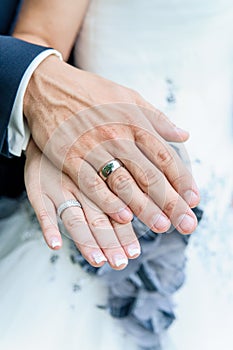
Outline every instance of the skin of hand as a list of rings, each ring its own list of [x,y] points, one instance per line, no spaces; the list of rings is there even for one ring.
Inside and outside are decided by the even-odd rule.
[[[29,199],[34,209],[40,224],[46,242],[51,249],[59,250],[62,245],[62,239],[57,222],[56,211],[60,204],[70,199],[78,200],[82,205],[82,209],[78,207],[66,208],[62,214],[62,220],[69,236],[74,242],[86,260],[95,267],[101,267],[107,260],[112,268],[119,270],[124,268],[127,264],[129,259],[137,258],[140,253],[140,245],[132,228],[131,223],[127,224],[118,224],[109,218],[96,206],[82,194],[68,176],[57,169],[41,152],[35,144],[33,140],[30,140],[26,153],[25,176],[25,183]]]
[[[183,142],[188,138],[188,134],[176,127],[160,112],[148,103],[136,92],[88,72],[82,71],[63,62],[51,55],[35,71],[29,83],[24,100],[24,110],[33,138],[38,146],[55,165],[69,175],[81,192],[110,217],[121,224],[132,220],[132,212],[155,232],[165,232],[172,223],[182,234],[189,234],[196,228],[197,220],[190,208],[197,205],[199,201],[198,189],[191,175],[172,148],[165,141]],[[75,17],[70,13],[79,6],[73,1],[66,5],[70,12],[69,25],[70,30],[67,34],[67,40],[63,44],[64,36],[55,40],[55,27],[60,27],[57,23],[67,23],[67,16],[61,16],[62,11],[56,2],[48,9],[45,5],[45,1],[38,2],[27,0],[24,4],[14,35],[23,39],[53,47],[61,51],[66,58],[81,22],[75,25]],[[116,171],[105,182],[96,174],[101,167],[113,158],[119,158],[124,165]],[[39,29],[35,26],[30,25],[29,17],[40,23]],[[45,33],[43,28],[50,18],[51,22]],[[46,16],[42,16],[45,7]],[[56,26],[52,20],[56,17]],[[56,16],[57,6],[60,10]]]

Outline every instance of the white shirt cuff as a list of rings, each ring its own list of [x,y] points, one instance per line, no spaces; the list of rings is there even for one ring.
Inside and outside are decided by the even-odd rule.
[[[30,79],[32,75],[35,70],[44,59],[51,55],[57,55],[62,61],[62,55],[57,51],[53,49],[47,49],[38,55],[31,63],[28,67],[23,76],[17,91],[16,97],[13,106],[10,117],[8,128],[8,140],[9,152],[13,155],[17,156],[21,156],[22,151],[25,151],[30,138],[30,131],[28,127],[27,122],[23,115],[23,103],[24,95],[28,85]]]

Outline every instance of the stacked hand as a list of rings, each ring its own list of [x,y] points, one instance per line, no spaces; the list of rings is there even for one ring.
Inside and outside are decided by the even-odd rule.
[[[63,203],[71,199],[80,201],[82,207],[69,207],[62,212],[62,220],[84,257],[94,266],[101,266],[107,259],[113,268],[123,268],[127,263],[127,258],[137,257],[140,253],[139,244],[131,226],[132,213],[136,215],[155,232],[164,232],[173,224],[181,233],[186,234],[193,232],[197,224],[196,218],[191,209],[199,203],[198,190],[190,173],[174,150],[168,145],[167,141],[182,142],[188,138],[188,133],[177,128],[160,112],[148,103],[136,92],[95,75],[78,69],[60,61],[56,57],[50,56],[37,68],[29,83],[24,102],[24,110],[33,138],[28,147],[25,177],[28,195],[39,220],[46,240],[50,246],[57,249],[61,244],[61,237],[57,226],[56,209]],[[116,159],[121,166],[104,178],[100,174],[101,170]]]

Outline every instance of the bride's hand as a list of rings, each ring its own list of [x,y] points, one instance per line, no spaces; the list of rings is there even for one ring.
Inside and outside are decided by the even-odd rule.
[[[111,220],[89,200],[81,193],[67,175],[60,172],[40,151],[32,140],[31,140],[28,146],[26,155],[25,176],[25,181],[28,197],[34,209],[42,229],[44,237],[49,247],[53,249],[59,249],[62,245],[62,240],[57,221],[56,211],[60,205],[68,200],[78,200],[81,204],[82,208],[76,206],[65,209],[61,214],[63,223],[71,237],[86,260],[92,265],[97,267],[102,266],[107,260],[113,269],[122,269],[127,265],[128,259],[136,258],[140,253],[140,245],[132,228],[131,223],[127,224],[117,224]]]
[[[150,105],[136,92],[88,72],[82,71],[63,62],[51,55],[34,72],[27,89],[24,102],[24,112],[34,139],[37,145],[55,165],[69,176],[83,193],[111,218],[120,223],[129,222],[132,218],[131,211],[155,232],[162,232],[167,230],[171,223],[183,234],[188,234],[194,231],[197,223],[196,218],[190,208],[197,205],[199,201],[198,190],[191,175],[174,150],[170,147],[166,141],[182,142],[188,138],[188,134],[175,127],[163,114]],[[119,159],[124,165],[111,174],[105,182],[98,174],[99,170],[112,159]]]

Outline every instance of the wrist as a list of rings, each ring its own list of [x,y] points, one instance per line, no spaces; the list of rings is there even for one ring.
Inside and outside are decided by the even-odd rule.
[[[66,47],[64,48],[63,46],[59,45],[51,39],[46,37],[46,35],[40,34],[42,35],[38,35],[27,32],[24,32],[14,31],[12,35],[14,37],[21,40],[28,42],[32,44],[39,45],[45,47],[52,48],[60,52],[65,61],[67,61],[70,55],[71,49],[70,47]]]
[[[56,51],[46,50],[41,54],[42,58],[38,56],[38,61],[34,63],[36,64],[33,72],[30,77],[30,79],[28,82],[27,87],[24,94],[23,105],[23,111],[24,115],[28,122],[30,127],[30,116],[34,114],[35,106],[42,97],[43,93],[46,89],[44,83],[52,72],[52,75],[56,75],[56,67],[62,63],[62,56]],[[55,66],[55,72],[53,70]]]
[[[27,42],[38,45],[46,47],[51,47],[50,43],[45,39],[45,38],[34,35],[29,33],[23,32],[14,32],[12,36],[18,39],[20,39]]]

